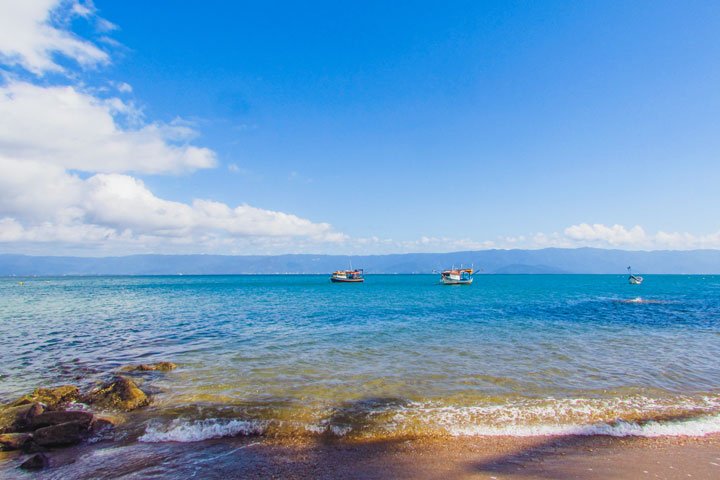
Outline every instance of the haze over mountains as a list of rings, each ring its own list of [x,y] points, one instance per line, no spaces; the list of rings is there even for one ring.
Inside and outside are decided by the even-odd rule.
[[[666,251],[629,251],[588,248],[568,249],[549,248],[537,250],[491,250],[443,253],[422,253],[358,256],[294,254],[271,256],[176,255],[134,255],[118,257],[88,257],[32,256],[0,253],[0,276],[45,275],[164,275],[187,274],[324,274],[351,266],[364,269],[369,274],[431,273],[451,266],[471,265],[487,274],[550,274],[573,273],[608,274],[624,273],[629,264],[638,273],[711,274],[720,272],[720,250]]]

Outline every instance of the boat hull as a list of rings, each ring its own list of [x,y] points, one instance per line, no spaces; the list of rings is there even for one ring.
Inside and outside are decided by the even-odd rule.
[[[356,279],[350,279],[344,278],[346,279],[331,277],[331,282],[336,283],[360,283],[364,282],[364,278]]]
[[[440,282],[444,285],[468,285],[472,284],[473,280],[473,278],[472,278],[465,280],[459,280],[446,278],[442,278]]]

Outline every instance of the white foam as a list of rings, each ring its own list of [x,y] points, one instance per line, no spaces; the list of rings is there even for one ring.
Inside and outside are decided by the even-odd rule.
[[[316,435],[331,435],[342,437],[356,434],[362,436],[420,434],[464,436],[520,436],[605,435],[617,437],[700,436],[720,433],[720,394],[698,396],[647,397],[642,395],[602,398],[539,398],[470,405],[448,405],[437,402],[410,402],[400,405],[384,405],[357,412],[359,429],[352,421],[338,422],[331,411],[316,411],[309,419],[306,415],[295,419],[240,420],[236,418],[176,419],[171,422],[154,422],[147,427],[145,434],[139,440],[145,442],[193,442],[215,438],[242,435],[262,435],[270,431],[275,435],[295,435],[303,431]]]
[[[330,425],[326,423],[321,423],[319,424],[308,424],[304,426],[305,430],[315,434],[323,434],[330,433],[338,437],[342,437],[347,435],[352,431],[352,427],[343,425]]]
[[[720,432],[720,415],[701,417],[683,421],[657,422],[648,422],[643,424],[621,421],[610,423],[600,423],[588,425],[522,425],[488,426],[476,425],[458,426],[447,428],[450,434],[456,436],[517,436],[521,437],[534,436],[553,436],[576,435],[580,436],[603,435],[618,437],[636,436],[641,437],[657,437],[666,436],[675,437],[680,436],[699,437]]]
[[[422,425],[457,436],[544,436],[577,435],[641,436],[646,437],[669,436],[701,436],[720,432],[720,397],[714,396],[690,397],[677,397],[665,399],[656,399],[640,396],[620,398],[594,399],[541,399],[472,406],[442,406],[429,403],[413,403],[397,411],[392,419],[392,425],[386,425],[388,430],[401,430],[408,424]],[[652,417],[675,416],[676,420],[661,420],[634,422],[630,418]],[[629,420],[622,420],[626,415]]]
[[[263,422],[254,421],[219,419],[212,419],[189,421],[175,419],[167,426],[157,425],[148,425],[145,434],[140,437],[138,441],[151,443],[162,442],[195,442],[209,439],[242,435],[261,435],[265,430],[266,426]]]

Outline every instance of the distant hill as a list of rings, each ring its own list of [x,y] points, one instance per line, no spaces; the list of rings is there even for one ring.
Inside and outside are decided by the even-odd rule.
[[[720,273],[720,250],[668,251],[628,251],[587,248],[569,249],[548,248],[539,250],[490,250],[442,253],[375,255],[362,256],[328,255],[229,256],[217,255],[134,255],[118,257],[87,257],[31,256],[0,253],[0,275],[119,275],[202,274],[302,274],[325,273],[348,266],[351,259],[353,266],[365,269],[367,273],[429,273],[455,265],[473,265],[484,273],[512,274],[603,273],[624,273],[627,266],[632,265],[634,272],[641,273],[709,274]]]

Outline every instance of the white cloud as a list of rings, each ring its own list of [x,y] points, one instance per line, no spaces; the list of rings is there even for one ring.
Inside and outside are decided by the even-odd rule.
[[[56,0],[0,0],[0,58],[4,64],[18,65],[37,75],[41,75],[47,72],[58,72],[64,69],[52,58],[56,53],[74,60],[82,66],[89,66],[109,63],[109,55],[93,44],[76,36],[67,30],[53,25],[53,12],[59,8],[65,10],[67,15],[90,16],[94,14],[93,10],[85,4]]]
[[[124,93],[132,93],[133,89],[131,85],[125,82],[120,82],[116,84],[116,86],[119,92]]]
[[[8,174],[0,176],[0,188],[4,193],[0,198],[0,242],[67,242],[90,248],[97,243],[118,243],[121,248],[142,248],[147,245],[162,246],[164,241],[177,244],[192,244],[197,252],[219,245],[232,246],[235,241],[249,238],[276,238],[280,243],[291,244],[290,238],[300,237],[316,243],[345,241],[346,237],[334,231],[329,224],[312,222],[294,215],[242,205],[233,208],[223,203],[210,200],[195,200],[190,204],[162,199],[153,194],[139,179],[123,174],[96,174],[84,180],[59,168],[47,168],[41,164],[0,159],[0,171]],[[44,188],[41,202],[36,200],[38,188]]]
[[[715,233],[700,235],[684,232],[663,232],[649,233],[640,225],[629,227],[617,224],[611,225],[582,223],[566,227],[562,233],[537,233],[531,236],[530,241],[519,243],[524,248],[538,248],[553,247],[570,248],[583,247],[616,248],[635,250],[658,250],[665,249],[678,250],[701,249],[715,249],[720,248],[720,231]]]
[[[14,159],[44,163],[64,168],[89,172],[130,172],[153,173],[178,172],[215,166],[215,155],[211,150],[183,143],[193,136],[196,132],[184,125],[151,123],[142,125],[140,120],[141,115],[132,105],[117,98],[100,99],[71,86],[43,87],[24,82],[12,81],[0,88],[0,154]],[[123,128],[120,123],[123,119],[130,124],[141,124],[139,128]]]
[[[299,236],[312,237],[322,240],[338,239],[332,231],[330,225],[314,223],[293,215],[242,205],[232,208],[225,204],[210,200],[195,200],[190,204],[160,199],[150,192],[141,181],[129,176],[116,174],[98,174],[87,180],[83,209],[91,223],[129,229],[143,234],[173,236],[185,236],[189,234],[206,234],[216,236],[261,236],[280,237]]]
[[[561,232],[544,233],[540,232],[527,235],[509,236],[501,236],[491,240],[479,241],[467,238],[440,237],[424,236],[414,240],[401,241],[377,237],[355,238],[348,239],[343,248],[350,253],[399,253],[444,252],[498,249],[537,249],[553,247],[558,248],[577,248],[581,247],[612,248],[631,250],[661,250],[720,249],[720,232],[703,235],[697,235],[685,232],[677,232],[669,233],[661,231],[651,234],[639,225],[628,227],[616,224],[612,225],[582,223],[567,227]]]
[[[643,228],[637,225],[629,229],[617,224],[610,226],[606,226],[602,224],[591,224],[583,223],[578,225],[572,225],[564,230],[564,234],[570,239],[577,242],[597,243],[601,243],[613,246],[632,245],[636,245],[642,243],[648,239]]]
[[[244,204],[233,207],[207,198],[181,202],[159,198],[143,182],[129,173],[154,175],[187,172],[216,166],[216,155],[212,150],[190,144],[199,135],[191,123],[178,118],[168,123],[146,122],[141,111],[130,101],[98,96],[109,91],[106,87],[91,88],[72,85],[41,85],[8,77],[0,80],[0,239],[4,250],[27,251],[43,245],[55,252],[59,249],[79,249],[83,252],[129,253],[135,251],[233,251],[237,253],[268,248],[290,248],[295,244],[309,245],[346,240],[326,223],[317,223],[291,214],[263,209]],[[116,27],[97,16],[92,1],[0,1],[0,63],[19,67],[37,75],[63,70],[54,60],[58,54],[73,59],[83,66],[108,63],[108,55],[91,43],[76,37],[66,29],[72,17],[94,18],[97,28],[105,32]],[[121,93],[130,94],[133,88],[125,82],[105,82]]]
[[[95,10],[92,3],[87,4],[78,2],[74,2],[71,6],[71,11],[75,14],[79,16],[87,18],[95,13]]]

